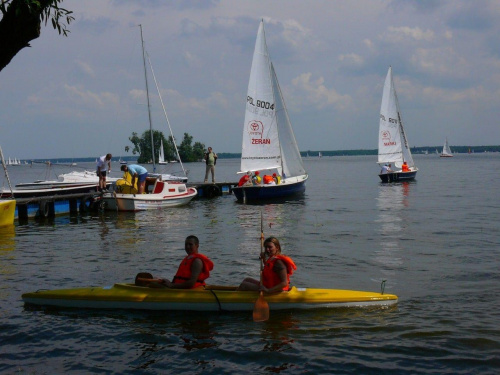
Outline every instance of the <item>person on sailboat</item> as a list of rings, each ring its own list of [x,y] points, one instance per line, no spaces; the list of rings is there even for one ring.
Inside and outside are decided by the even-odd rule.
[[[409,172],[410,170],[406,161],[404,161],[402,165],[402,172]]]
[[[96,168],[96,173],[99,178],[99,182],[98,191],[105,191],[107,186],[106,179],[106,164],[108,164],[108,173],[112,172],[111,171],[111,162],[112,154],[108,153],[108,154],[102,156],[97,159]]]
[[[136,182],[136,178],[137,180],[138,190],[138,194],[143,194],[145,190],[145,186],[146,180],[148,173],[147,169],[139,165],[132,164],[130,165],[122,165],[121,167],[121,171],[128,172],[129,172],[132,177],[132,181],[131,182],[132,186],[134,186]]]
[[[293,260],[289,257],[281,254],[281,247],[278,239],[274,237],[269,237],[264,242],[265,253],[264,257],[267,256],[267,260],[263,258],[264,266],[262,273],[262,281],[251,278],[245,278],[238,288],[238,290],[249,291],[263,291],[267,293],[272,293],[284,291],[288,291],[290,288],[290,277],[297,268]]]
[[[252,180],[251,182],[252,176],[252,174],[249,170],[239,181],[238,185],[239,187],[248,185],[252,185]]]
[[[213,268],[214,264],[208,257],[200,253],[199,252],[199,240],[195,235],[190,235],[185,240],[185,244],[184,248],[187,255],[182,261],[172,281],[160,278],[154,278],[149,274],[144,273],[145,278],[136,278],[136,285],[154,287],[159,288],[163,287],[175,289],[189,289],[206,286],[205,280],[210,276],[210,272]],[[137,276],[140,277],[141,273]]]
[[[256,171],[252,177],[252,181],[253,185],[259,185],[261,184],[262,178],[260,176],[260,172],[258,171]]]
[[[215,167],[218,156],[212,151],[212,147],[208,147],[208,151],[204,154],[204,159],[206,163],[206,171],[204,181],[204,183],[207,183],[209,173],[211,173],[212,179],[212,183],[215,183]]]
[[[263,183],[266,185],[276,185],[276,182],[271,175],[264,175],[263,179]]]
[[[278,175],[276,174],[278,173],[273,173],[273,178],[277,186],[280,183],[281,179],[282,178]]]

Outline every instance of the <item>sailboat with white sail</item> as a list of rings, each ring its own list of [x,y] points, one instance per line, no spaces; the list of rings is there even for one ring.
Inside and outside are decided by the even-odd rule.
[[[148,174],[146,181],[145,194],[138,194],[137,187],[132,185],[127,179],[121,179],[116,182],[114,191],[103,194],[102,201],[104,208],[109,210],[126,211],[133,211],[150,210],[169,207],[175,207],[188,204],[193,198],[197,196],[197,189],[190,187],[189,189],[183,182],[171,181],[164,181],[161,174]],[[147,104],[151,138],[153,161],[153,168],[155,171],[153,132],[150,106],[149,93],[146,64],[146,56],[142,34],[142,26],[139,24],[141,32],[142,51],[146,88]]]
[[[445,142],[442,150],[442,154],[441,152],[440,157],[453,157],[453,155],[449,146],[447,138],[446,137]]]
[[[308,176],[305,170],[274,68],[270,58],[267,46],[263,21],[261,21],[258,30],[249,81],[246,106],[243,134],[241,164],[239,174],[245,174],[238,186],[233,188],[233,192],[239,201],[257,201],[266,199],[281,198],[305,192],[305,186]],[[261,172],[265,174],[259,183],[253,183],[249,175]]]
[[[389,67],[384,86],[380,113],[379,130],[378,155],[378,164],[383,167],[379,175],[382,182],[389,182],[413,180],[418,172],[413,160],[408,141],[403,125],[402,118],[395,87],[392,72],[392,67]]]
[[[168,161],[166,161],[164,155],[163,140],[161,139],[160,143],[160,147],[158,160],[158,164],[162,165],[167,164],[168,164]]]

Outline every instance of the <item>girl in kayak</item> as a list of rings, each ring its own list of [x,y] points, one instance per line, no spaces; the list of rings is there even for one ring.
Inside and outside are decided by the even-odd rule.
[[[264,267],[262,273],[262,286],[260,281],[252,278],[245,278],[237,290],[248,291],[263,291],[269,293],[288,291],[290,287],[290,277],[297,268],[295,264],[291,258],[281,254],[281,247],[278,239],[274,237],[269,237],[264,242],[264,247],[265,253],[263,261],[264,263]],[[267,255],[267,261],[265,258]]]
[[[189,289],[199,287],[205,285],[205,280],[210,276],[210,272],[213,268],[213,263],[209,258],[202,254],[198,253],[199,241],[197,237],[192,234],[185,239],[185,250],[187,255],[182,261],[175,276],[172,281],[166,279],[154,278],[149,273],[141,273],[137,275],[135,284],[139,286],[159,287],[163,287],[175,289]]]

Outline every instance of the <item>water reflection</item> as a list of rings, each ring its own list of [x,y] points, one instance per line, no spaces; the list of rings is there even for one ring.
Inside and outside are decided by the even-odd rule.
[[[0,251],[10,251],[14,250],[15,246],[15,227],[14,225],[11,225],[7,226],[0,226]]]
[[[411,182],[404,182],[392,184],[380,184],[379,191],[379,195],[377,199],[378,215],[376,222],[381,224],[379,229],[380,237],[380,246],[376,253],[375,259],[383,266],[382,271],[386,276],[393,276],[395,268],[403,263],[401,255],[402,251],[401,244],[401,240],[404,235],[405,226],[404,217],[405,211],[410,208],[410,203],[409,198],[411,187]]]

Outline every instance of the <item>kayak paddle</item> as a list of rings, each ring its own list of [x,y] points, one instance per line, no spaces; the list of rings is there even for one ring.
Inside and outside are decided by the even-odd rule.
[[[263,291],[260,291],[259,296],[255,303],[253,311],[253,319],[255,322],[259,322],[268,321],[270,313],[269,312],[269,306],[263,295]],[[261,212],[261,244],[260,263],[261,261],[260,270],[260,285],[262,285],[262,275],[264,264],[264,252],[263,248],[264,240],[263,226],[263,222],[262,209]]]

